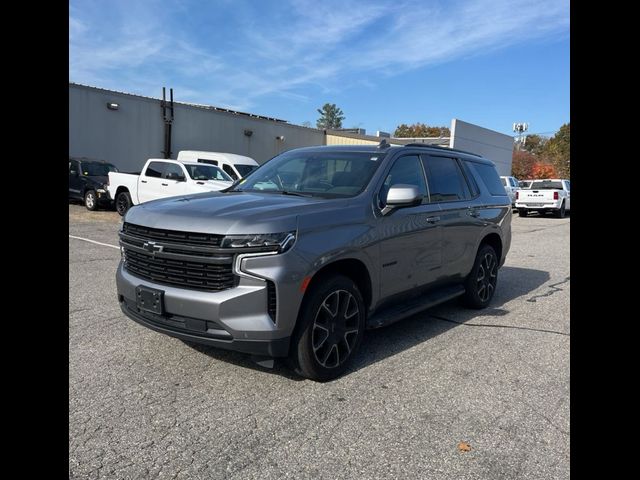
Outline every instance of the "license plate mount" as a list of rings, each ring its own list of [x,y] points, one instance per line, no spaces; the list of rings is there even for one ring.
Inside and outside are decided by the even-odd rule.
[[[147,287],[141,285],[136,288],[136,306],[141,310],[159,315],[164,313],[163,303],[164,299],[164,291]]]

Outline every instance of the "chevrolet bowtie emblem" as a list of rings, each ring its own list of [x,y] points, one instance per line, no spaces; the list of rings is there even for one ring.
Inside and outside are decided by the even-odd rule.
[[[144,242],[142,248],[151,253],[154,254],[158,252],[162,252],[163,250],[163,246],[159,245],[156,244],[156,242],[150,241],[148,242]]]

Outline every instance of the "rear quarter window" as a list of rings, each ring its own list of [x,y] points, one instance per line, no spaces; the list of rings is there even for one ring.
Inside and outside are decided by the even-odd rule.
[[[494,166],[490,165],[473,162],[470,162],[471,166],[476,172],[488,190],[491,195],[498,196],[503,196],[507,195],[501,179]]]

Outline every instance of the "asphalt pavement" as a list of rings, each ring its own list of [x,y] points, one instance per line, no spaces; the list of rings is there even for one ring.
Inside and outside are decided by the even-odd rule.
[[[271,370],[257,366],[245,355],[194,345],[145,329],[121,314],[116,297],[115,273],[120,257],[117,238],[120,216],[110,211],[89,212],[80,205],[69,205],[69,478],[283,479],[569,479],[569,306],[570,278],[569,255],[570,218],[513,217],[513,242],[490,309],[471,312],[453,301],[390,326],[367,333],[352,368],[343,377],[325,384],[297,378],[280,362]],[[460,441],[470,445],[469,452],[459,449]]]

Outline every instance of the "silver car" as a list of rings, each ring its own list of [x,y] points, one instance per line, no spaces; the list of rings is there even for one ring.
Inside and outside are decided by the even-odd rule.
[[[491,161],[467,152],[418,144],[392,148],[383,141],[379,146],[325,146],[290,150],[267,162],[227,190],[146,202],[127,211],[120,235],[122,259],[116,274],[118,296],[123,313],[146,327],[184,340],[252,354],[263,360],[286,356],[298,374],[322,382],[342,374],[358,350],[365,329],[384,326],[458,296],[471,308],[484,308],[490,303],[497,287],[498,269],[503,265],[511,242],[511,202]]]

